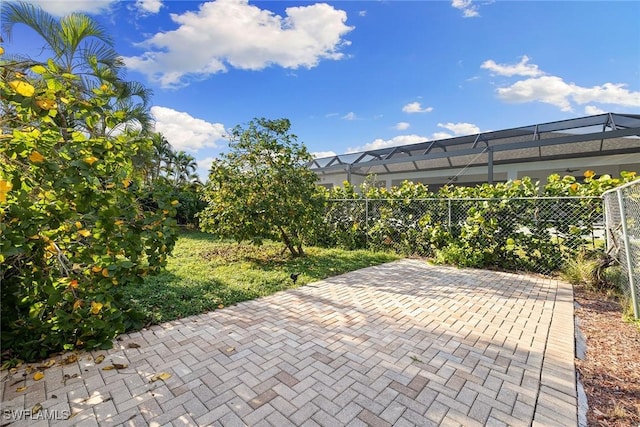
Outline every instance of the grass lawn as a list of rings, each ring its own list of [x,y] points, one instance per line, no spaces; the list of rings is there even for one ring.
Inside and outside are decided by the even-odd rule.
[[[328,277],[365,267],[391,261],[400,258],[395,254],[362,250],[352,251],[311,247],[305,248],[307,257],[292,259],[288,253],[282,253],[283,244],[277,243],[266,243],[260,247],[221,240],[211,235],[195,232],[180,235],[165,272],[147,279],[142,286],[124,288],[124,297],[146,316],[145,323],[154,324],[209,311],[235,303],[271,294],[281,290],[292,288]],[[290,277],[291,273],[301,273],[295,285]]]

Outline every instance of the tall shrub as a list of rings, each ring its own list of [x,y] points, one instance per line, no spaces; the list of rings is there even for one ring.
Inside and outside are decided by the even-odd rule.
[[[78,77],[60,70],[52,60],[47,63],[26,68],[16,63],[4,62],[0,90],[2,114],[0,141],[0,273],[2,348],[6,357],[18,357],[30,360],[61,350],[110,347],[112,338],[126,329],[136,316],[118,294],[121,287],[134,285],[163,266],[175,242],[174,218],[177,203],[159,193],[152,195],[153,205],[143,206],[140,188],[143,177],[136,173],[132,160],[152,147],[148,138],[131,138],[126,133],[117,137],[95,136],[77,130],[98,122],[112,128],[122,121],[121,112],[108,108],[117,88],[107,81],[90,92],[78,91]]]
[[[315,227],[321,218],[324,199],[315,184],[317,176],[304,165],[312,158],[305,146],[297,142],[297,137],[290,133],[290,123],[288,119],[269,120],[264,118],[255,118],[246,127],[238,126],[230,132],[230,152],[224,154],[212,164],[204,196],[207,206],[199,215],[201,228],[206,231],[241,241],[248,241],[260,245],[265,238],[283,242],[293,257],[304,256],[303,240],[306,233]]]

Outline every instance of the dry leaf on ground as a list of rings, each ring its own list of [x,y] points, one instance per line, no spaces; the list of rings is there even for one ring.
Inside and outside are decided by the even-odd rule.
[[[68,356],[61,361],[61,364],[65,365],[77,362],[78,358],[77,355],[73,354]]]
[[[164,381],[170,378],[172,375],[168,373],[164,372],[163,373],[159,373],[154,375],[150,378],[150,382],[154,382],[158,380],[162,380]]]

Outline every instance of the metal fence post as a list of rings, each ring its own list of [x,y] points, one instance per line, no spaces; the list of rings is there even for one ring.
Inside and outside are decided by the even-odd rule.
[[[625,256],[627,265],[628,277],[631,294],[634,316],[636,319],[640,318],[640,307],[638,307],[638,302],[636,296],[636,291],[634,275],[634,268],[631,256],[631,249],[630,245],[625,213],[624,202],[621,189],[616,190],[618,201],[622,228],[623,232],[622,234],[625,250]]]
[[[448,232],[451,233],[451,225],[452,213],[451,198],[448,198]]]
[[[368,197],[365,197],[365,246],[368,250],[369,249],[368,240],[369,222],[368,201]]]
[[[605,234],[605,249],[609,255],[609,246],[612,238],[608,223],[608,218],[607,218],[609,214],[606,201],[606,195],[603,194],[601,197],[602,201],[603,223]]]

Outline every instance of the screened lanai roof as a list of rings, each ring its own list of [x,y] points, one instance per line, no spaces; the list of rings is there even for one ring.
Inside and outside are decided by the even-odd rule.
[[[493,165],[560,159],[640,152],[640,115],[628,114],[605,113],[596,115],[458,137],[320,158],[313,160],[308,166],[317,173],[323,174],[343,171],[356,174],[378,174],[408,172],[467,167],[472,166],[488,166],[491,181]]]

